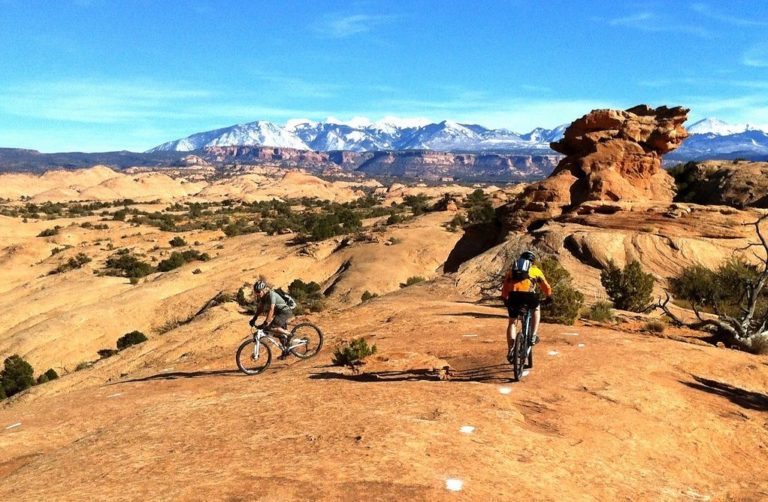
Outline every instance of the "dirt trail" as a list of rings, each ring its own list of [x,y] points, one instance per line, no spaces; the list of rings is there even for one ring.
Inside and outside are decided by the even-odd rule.
[[[768,498],[768,482],[763,474],[768,449],[768,358],[594,327],[543,326],[534,368],[522,382],[513,384],[504,356],[504,313],[500,309],[477,305],[456,295],[446,280],[404,289],[349,310],[312,317],[328,334],[326,349],[314,360],[277,362],[266,374],[250,378],[234,371],[233,354],[246,320],[228,307],[217,307],[209,316],[155,340],[147,348],[135,347],[94,367],[43,386],[0,410],[0,499],[221,500],[442,500],[449,496],[462,500],[528,498],[538,500],[758,500]],[[375,379],[330,366],[333,343],[364,334],[395,367],[415,354],[448,360],[455,372],[451,381],[439,381],[421,368],[405,365]],[[461,491],[452,494],[447,488],[448,480],[461,480]],[[142,350],[142,366],[133,361]]]

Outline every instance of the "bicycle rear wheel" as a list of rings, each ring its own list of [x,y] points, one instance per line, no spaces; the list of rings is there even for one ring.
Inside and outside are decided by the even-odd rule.
[[[314,356],[321,350],[323,343],[323,335],[320,329],[312,323],[307,322],[296,325],[291,332],[291,345],[290,352],[298,358],[307,359]]]
[[[523,370],[525,366],[525,362],[527,357],[527,337],[525,333],[519,333],[515,339],[513,351],[513,372],[515,380],[520,381],[522,377]]]
[[[236,362],[239,369],[246,374],[251,375],[260,374],[270,366],[272,357],[271,350],[269,346],[262,342],[258,346],[258,353],[256,350],[256,343],[252,338],[242,343],[239,347],[236,354]]]

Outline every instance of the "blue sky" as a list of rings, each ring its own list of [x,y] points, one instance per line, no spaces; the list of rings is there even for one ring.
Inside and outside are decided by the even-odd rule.
[[[454,120],[526,132],[537,126],[550,127],[569,122],[595,108],[625,108],[641,103],[691,107],[690,123],[710,115],[734,123],[748,122],[768,127],[768,2],[760,0],[724,2],[506,1],[302,1],[166,0],[0,0],[0,147],[24,147],[45,151],[142,150],[195,132],[261,119],[281,124],[292,117],[319,120],[332,116],[345,121],[359,115],[375,120],[388,116]]]

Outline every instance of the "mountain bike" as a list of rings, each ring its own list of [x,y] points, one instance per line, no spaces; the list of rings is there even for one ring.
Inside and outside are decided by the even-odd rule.
[[[532,334],[530,328],[532,313],[531,307],[525,307],[522,312],[521,328],[515,339],[513,350],[512,364],[514,376],[516,381],[521,381],[524,368],[533,368],[533,351]]]
[[[254,375],[262,373],[270,366],[272,359],[272,352],[270,344],[280,351],[282,360],[291,354],[301,359],[311,358],[321,350],[323,343],[323,334],[317,326],[308,322],[303,322],[294,327],[287,339],[283,340],[283,336],[261,328],[251,328],[252,333],[238,348],[236,354],[236,364],[241,371],[249,375]]]

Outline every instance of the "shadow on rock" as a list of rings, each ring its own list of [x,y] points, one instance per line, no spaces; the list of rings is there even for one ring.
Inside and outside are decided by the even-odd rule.
[[[140,382],[158,380],[172,380],[182,378],[196,378],[214,376],[248,376],[235,369],[228,369],[226,370],[198,371],[182,372],[166,372],[139,378],[132,379],[116,382],[113,384],[118,384]]]
[[[682,382],[689,387],[706,392],[724,397],[743,408],[760,411],[768,411],[768,395],[739,388],[723,382],[720,382],[693,375],[695,382]]]
[[[445,374],[433,369],[414,369],[398,371],[388,371],[348,374],[330,371],[310,374],[310,379],[327,380],[338,379],[359,382],[390,382],[413,381],[433,381],[438,382],[442,381],[463,382],[510,382],[512,379],[509,365],[500,364],[463,370],[451,370]]]

